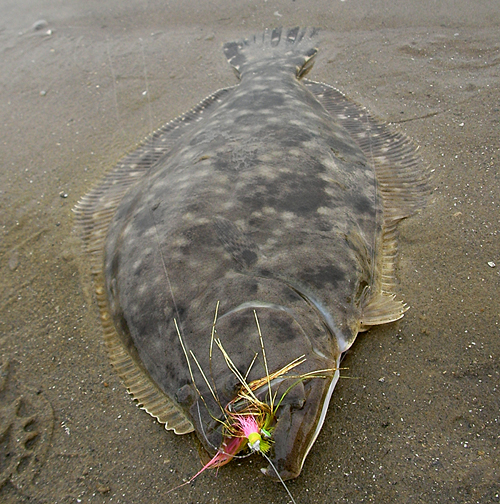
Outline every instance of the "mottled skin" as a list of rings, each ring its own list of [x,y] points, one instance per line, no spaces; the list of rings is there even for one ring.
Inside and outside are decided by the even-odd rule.
[[[174,317],[179,319],[185,346],[193,351],[207,375],[211,373],[223,405],[233,398],[238,383],[217,350],[209,363],[210,332],[216,303],[221,301],[217,331],[227,352],[244,375],[260,345],[253,313],[255,307],[260,321],[270,372],[280,368],[304,353],[308,360],[295,371],[299,373],[338,366],[341,353],[351,344],[359,330],[361,300],[366,286],[374,285],[374,260],[380,238],[381,218],[374,172],[370,163],[344,128],[337,124],[297,76],[304,62],[315,53],[311,45],[295,45],[282,40],[272,51],[268,40],[245,47],[226,45],[226,54],[239,73],[242,81],[222,101],[207,109],[181,138],[176,147],[153,167],[148,175],[123,198],[109,229],[105,253],[105,272],[110,308],[119,334],[162,390],[185,409],[205,447],[212,452],[220,445],[220,429],[194,391],[186,363],[174,325]],[[338,373],[333,377],[308,380],[295,387],[282,403],[275,432],[273,462],[284,479],[296,477],[320,428]],[[195,380],[214,416],[221,416],[199,372],[195,369]],[[249,374],[249,380],[264,376],[261,356]]]

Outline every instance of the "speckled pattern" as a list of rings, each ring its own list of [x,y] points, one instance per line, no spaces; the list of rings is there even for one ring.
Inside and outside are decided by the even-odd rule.
[[[111,315],[117,335],[137,365],[194,426],[203,444],[211,452],[220,444],[220,425],[210,417],[221,413],[196,367],[194,377],[211,414],[195,393],[173,319],[178,319],[185,346],[194,352],[203,369],[211,371],[222,405],[233,399],[238,383],[219,354],[209,359],[210,332],[216,303],[221,302],[217,330],[223,345],[243,375],[260,348],[253,312],[258,314],[266,346],[269,370],[279,369],[302,354],[308,358],[297,372],[338,368],[342,352],[350,348],[359,330],[401,318],[405,307],[388,290],[393,281],[394,229],[398,220],[412,213],[420,200],[416,157],[404,138],[392,134],[329,86],[301,80],[311,67],[316,51],[314,30],[269,31],[250,40],[227,44],[224,52],[242,80],[239,85],[210,96],[194,110],[161,131],[136,153],[124,161],[102,186],[81,201],[79,209],[91,249],[103,247],[105,299],[101,312],[105,326]],[[305,381],[283,400],[274,435],[274,462],[283,478],[296,477],[321,427],[339,371],[328,378]],[[261,358],[248,375],[249,381],[264,376]],[[148,401],[132,393],[149,410]]]

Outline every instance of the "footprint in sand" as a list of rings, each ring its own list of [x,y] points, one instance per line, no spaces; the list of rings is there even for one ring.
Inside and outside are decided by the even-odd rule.
[[[45,461],[53,430],[54,417],[52,407],[40,392],[31,390],[15,379],[14,374],[15,361],[4,359],[0,366],[0,489],[9,482],[20,490],[29,487],[33,479],[40,470]]]

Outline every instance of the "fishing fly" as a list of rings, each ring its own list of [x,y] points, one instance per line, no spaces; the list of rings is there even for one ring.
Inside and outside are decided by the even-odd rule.
[[[310,378],[325,378],[333,373],[336,369],[322,369],[307,373],[295,375],[288,374],[307,360],[304,355],[298,357],[277,371],[269,372],[262,333],[257,313],[253,311],[259,338],[265,372],[264,377],[248,382],[247,378],[259,353],[255,354],[246,373],[242,375],[225,349],[216,331],[216,325],[220,303],[217,302],[211,334],[209,358],[212,362],[214,344],[221,353],[227,366],[239,381],[239,388],[234,398],[224,406],[220,402],[214,380],[210,381],[207,377],[194,353],[186,348],[176,318],[174,322],[180,343],[186,359],[192,383],[198,395],[213,419],[221,424],[223,440],[211,460],[186,482],[170,490],[170,492],[190,483],[206,470],[221,467],[235,458],[248,456],[257,453],[264,457],[273,469],[276,476],[280,481],[294,504],[295,500],[268,455],[274,441],[272,435],[277,419],[277,411],[286,395],[299,383]],[[222,418],[211,413],[202,394],[196,384],[192,368],[191,359],[195,364],[222,414]],[[294,380],[278,397],[279,391],[272,391],[272,382],[281,382],[287,380]],[[264,400],[258,399],[257,392],[264,387],[268,387]],[[246,450],[246,454],[240,455]]]

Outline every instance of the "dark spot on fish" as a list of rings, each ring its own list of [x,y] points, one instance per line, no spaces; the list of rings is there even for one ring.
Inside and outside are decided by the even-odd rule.
[[[236,395],[241,385],[234,375],[231,374],[224,377],[226,379],[220,379],[223,377],[219,376],[220,385],[218,386],[218,390],[219,400],[221,400],[223,404],[228,402],[232,400]],[[241,365],[236,367],[241,375],[245,376],[249,365],[245,366]]]
[[[228,320],[231,331],[234,334],[238,334],[242,333],[248,327],[251,320],[248,314],[242,313],[244,314],[238,314],[230,316]]]
[[[186,206],[185,211],[187,213],[191,213],[195,215],[201,215],[202,213],[202,208],[199,202],[193,202],[195,203],[191,203]]]
[[[328,232],[332,229],[332,225],[331,222],[323,218],[319,218],[317,219],[316,220],[316,229],[322,232]]]
[[[157,377],[158,383],[178,383],[181,379],[181,374],[177,368],[175,367],[170,367],[167,365],[164,369],[163,373],[162,373]]]
[[[334,287],[345,278],[344,272],[339,268],[332,264],[328,264],[314,269],[306,267],[303,272],[302,275],[303,280],[317,288],[322,288],[326,284],[330,284]]]
[[[277,107],[283,106],[285,102],[285,97],[280,93],[268,91],[265,93],[250,93],[241,98],[237,105],[243,109],[247,109],[248,113],[236,119],[237,124],[239,121],[251,119],[253,125],[255,125],[255,111],[258,110],[274,109]]]
[[[292,147],[311,140],[314,137],[310,133],[299,128],[291,128],[289,127],[285,129],[279,130],[280,134],[278,135],[274,134],[279,140],[282,145],[286,147]]]
[[[277,341],[280,342],[292,340],[296,338],[297,334],[296,330],[293,329],[292,324],[292,319],[287,315],[279,313],[274,313],[273,316],[268,319],[267,324],[267,329],[269,333],[274,335]]]
[[[272,277],[272,273],[269,270],[265,269],[259,269],[258,272],[259,275],[265,278],[267,278]]]
[[[184,405],[188,406],[192,404],[194,397],[193,388],[191,384],[186,384],[179,388],[176,393],[175,397],[178,403]]]
[[[247,268],[249,267],[256,262],[258,258],[257,254],[254,251],[246,249],[248,250],[242,250],[239,256],[240,259],[244,264]]]
[[[326,183],[313,177],[296,176],[288,181],[288,185],[282,192],[287,193],[282,197],[275,198],[271,205],[281,211],[286,211],[298,214],[309,214],[317,211],[318,208],[326,205],[329,199],[328,196],[324,190]]]
[[[173,317],[178,318],[181,320],[186,311],[186,310],[185,306],[179,303],[178,302],[175,309],[175,313],[173,309],[172,312]]]
[[[302,300],[303,298],[293,289],[285,285],[282,292],[283,298],[293,302]]]
[[[260,284],[259,283],[257,280],[254,280],[249,290],[251,294],[256,294],[258,293]]]
[[[356,210],[360,213],[365,213],[374,211],[373,210],[373,205],[370,201],[369,199],[362,195],[358,195],[353,198],[353,202]]]
[[[290,212],[300,215],[309,215],[316,212],[319,207],[326,206],[331,203],[331,199],[325,191],[326,182],[314,176],[311,172],[309,167],[306,166],[303,173],[295,173],[289,174],[271,182],[264,180],[258,179],[255,188],[254,192],[246,193],[241,195],[243,202],[254,211],[259,210],[263,207],[268,206],[276,209],[281,212]]]
[[[215,217],[213,224],[216,235],[224,247],[226,251],[230,253],[235,261],[244,268],[248,268],[258,261],[257,246],[251,237],[244,233],[238,226],[228,219]]]
[[[266,218],[262,216],[253,216],[248,219],[248,223],[249,227],[254,228],[261,229],[259,228],[264,228],[266,220]]]
[[[183,232],[183,236],[187,239],[189,243],[185,246],[184,250],[188,255],[189,253],[186,247],[190,247],[192,243],[200,244],[211,247],[216,246],[217,244],[216,236],[209,227],[204,224],[196,225],[189,228]]]
[[[231,153],[229,152],[218,152],[213,164],[214,169],[215,169],[222,172],[228,171],[230,167],[231,157]]]

